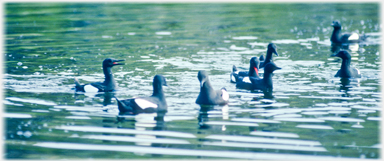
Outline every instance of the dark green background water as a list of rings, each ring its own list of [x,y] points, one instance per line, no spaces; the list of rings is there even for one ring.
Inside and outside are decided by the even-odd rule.
[[[379,125],[381,109],[380,72],[380,40],[379,3],[306,3],[185,3],[181,4],[99,3],[5,3],[4,24],[5,31],[4,76],[3,80],[5,97],[3,101],[5,122],[4,139],[5,159],[135,159],[143,158],[166,159],[231,158],[240,159],[320,159],[337,157],[344,158],[380,158]],[[170,85],[164,89],[169,109],[162,120],[155,121],[152,113],[135,116],[119,116],[115,100],[107,100],[108,96],[102,93],[95,95],[75,94],[73,78],[77,77],[82,83],[103,81],[101,62],[108,57],[126,60],[126,65],[112,68],[120,90],[112,94],[125,100],[135,96],[146,96],[152,93],[152,80],[154,75],[163,74]],[[250,57],[264,55],[269,42],[277,44],[279,56],[274,58],[276,64],[283,69],[274,72],[274,99],[264,99],[262,92],[237,89],[228,80],[233,64],[246,71]],[[343,31],[363,33],[371,36],[367,42],[344,47],[353,55],[352,64],[360,70],[364,77],[352,80],[347,86],[341,84],[340,79],[334,77],[342,62],[330,56],[333,50],[329,39],[333,30],[330,25],[334,19],[342,23]],[[230,103],[225,107],[202,108],[194,103],[199,91],[198,70],[208,70],[214,88],[226,87],[230,95]]]

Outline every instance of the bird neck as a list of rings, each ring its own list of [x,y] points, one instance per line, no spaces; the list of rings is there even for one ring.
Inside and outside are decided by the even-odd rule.
[[[342,62],[341,69],[347,69],[347,71],[350,67],[350,65],[351,59],[343,59]]]
[[[110,87],[114,88],[115,86],[115,84],[113,76],[111,69],[111,67],[103,67],[103,71],[105,76],[105,80],[104,83],[109,87]]]
[[[269,61],[268,62],[272,60],[272,56],[273,52],[269,49],[268,48],[265,60],[265,62]]]
[[[160,83],[155,83],[154,81],[153,86],[153,92],[152,96],[156,96],[160,98],[164,98],[164,94],[162,86]]]
[[[211,85],[208,79],[207,82],[206,80],[201,88],[200,87],[201,93],[208,94],[206,93],[211,93],[208,91],[214,91],[214,90]]]
[[[249,73],[249,77],[253,77],[258,76],[258,69],[255,67],[251,65],[250,64]]]
[[[336,42],[340,42],[341,40],[340,41],[341,37],[341,28],[334,28],[331,38],[331,41]]]
[[[271,88],[273,88],[272,73],[270,72],[264,72],[264,75],[263,80],[267,88],[273,89]]]

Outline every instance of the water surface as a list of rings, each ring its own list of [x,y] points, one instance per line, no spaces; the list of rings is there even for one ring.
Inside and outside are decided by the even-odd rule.
[[[5,152],[4,158],[11,159],[210,159],[218,158],[235,159],[312,159],[345,158],[380,158],[379,130],[381,107],[381,80],[379,3],[336,4],[253,3],[167,4],[111,3],[6,3],[5,8],[5,73],[3,78],[4,94],[3,98],[5,126],[4,134]],[[272,58],[282,70],[275,71],[273,78],[274,83],[273,98],[266,98],[262,92],[238,89],[228,80],[233,64],[242,70],[247,70],[250,57],[264,55],[269,42],[277,44],[279,56]],[[165,91],[169,111],[164,114],[141,114],[134,116],[119,116],[116,102],[111,96],[126,99],[136,96],[146,96],[152,94],[152,79],[157,73],[166,76],[168,86]],[[74,76],[84,83],[104,80],[100,62],[109,57],[125,60],[126,65],[113,67],[114,76],[119,88],[115,93],[81,94],[74,91]],[[198,70],[208,70],[214,89],[225,87],[231,96],[227,106],[201,107],[194,103],[199,93]],[[334,20],[339,20],[343,26],[343,30],[370,35],[368,42],[333,48],[329,40],[332,32],[330,24]],[[352,64],[362,72],[362,78],[344,81],[334,77],[341,64],[340,59],[329,56],[342,48],[352,54]]]

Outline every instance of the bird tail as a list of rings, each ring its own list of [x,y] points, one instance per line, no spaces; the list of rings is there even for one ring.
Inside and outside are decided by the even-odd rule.
[[[113,96],[116,100],[118,104],[119,110],[120,108],[120,106],[126,106],[115,96]]]
[[[81,86],[77,78],[74,78],[74,83],[75,81],[76,88],[80,88]]]
[[[132,107],[126,105],[115,96],[113,96],[116,100],[117,102],[119,111],[121,114],[126,113],[133,113],[133,111]]]
[[[233,64],[232,72],[236,72],[237,71],[237,67],[234,65]]]
[[[230,75],[230,82],[235,83],[236,83],[237,75],[235,72],[237,72],[237,67],[234,65],[233,64],[232,73]]]

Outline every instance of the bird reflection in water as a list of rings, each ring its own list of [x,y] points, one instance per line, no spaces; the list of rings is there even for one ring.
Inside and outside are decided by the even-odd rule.
[[[226,126],[225,124],[221,125],[221,129],[219,125],[216,126],[216,125],[212,127],[211,125],[206,124],[209,120],[209,111],[218,111],[220,108],[221,112],[221,116],[223,121],[229,119],[228,108],[229,108],[228,105],[221,106],[215,105],[200,105],[200,109],[199,113],[198,120],[199,129],[204,130],[211,129],[215,131],[226,131]],[[214,114],[211,114],[211,116],[214,116]],[[200,135],[203,132],[199,132]],[[219,117],[214,117],[217,118]]]
[[[340,92],[344,91],[346,93],[342,94],[342,97],[349,97],[349,96],[348,92],[351,87],[350,83],[350,79],[348,78],[341,78],[340,81],[341,81],[340,86],[340,90],[339,90]]]
[[[106,92],[102,95],[104,96],[103,105],[104,106],[106,106],[112,104],[112,101],[111,101],[115,94],[115,93],[110,92]]]
[[[161,112],[153,113],[140,113],[136,115],[119,115],[117,118],[117,123],[122,124],[120,125],[124,124],[124,127],[133,127],[137,131],[161,131],[165,130],[166,126],[164,119],[165,114],[166,116],[166,111],[159,111]],[[134,138],[136,139],[135,144],[141,146],[162,147],[168,146],[166,145],[168,144],[158,143],[153,143],[152,139],[153,140],[155,140],[159,138],[165,138],[164,136],[160,136],[151,134],[134,134]],[[144,155],[147,153],[134,153],[137,155]],[[160,156],[160,154],[152,154],[150,155],[156,156]],[[132,128],[127,128],[130,129]]]
[[[339,90],[340,92],[344,91],[344,94],[343,92],[342,97],[350,97],[348,92],[349,92],[352,87],[353,89],[353,86],[359,87],[360,86],[360,82],[359,79],[349,78],[341,78],[340,81],[340,86]]]
[[[267,90],[263,90],[264,98],[265,99],[272,99],[275,97],[272,95],[273,91],[272,89],[265,89]]]
[[[273,95],[273,90],[271,89],[267,89],[262,91],[263,92],[263,96],[258,96],[253,98],[253,100],[257,101],[263,99],[269,99],[271,100],[275,98]]]
[[[74,97],[77,103],[78,102],[96,102],[97,104],[101,103],[99,102],[102,98],[103,101],[102,102],[103,106],[107,106],[113,104],[112,99],[114,97],[115,93],[113,92],[100,92],[98,93],[91,93],[93,94],[87,93],[76,93],[75,92]],[[104,111],[106,110],[105,108]]]
[[[200,105],[200,109],[198,117],[198,121],[199,129],[208,129],[211,127],[209,126],[204,123],[209,121],[208,112],[209,111],[213,109],[214,109],[214,105]]]
[[[161,131],[166,130],[166,125],[164,119],[164,117],[166,113],[166,111],[159,111],[156,116],[154,116],[155,123],[155,127],[153,127],[152,131]],[[167,145],[159,143],[153,143],[149,146],[156,147],[166,147]],[[160,154],[152,154],[151,153],[152,157],[156,157],[163,156]],[[166,138],[163,136],[153,136],[151,137],[158,138]]]

